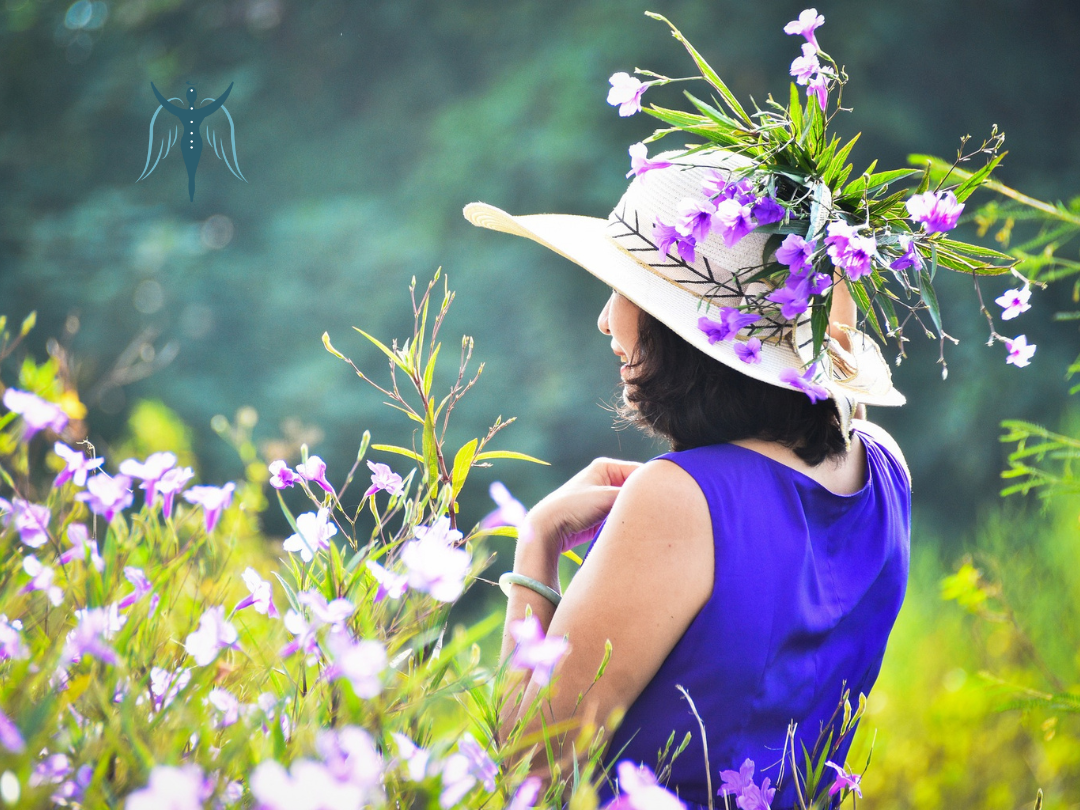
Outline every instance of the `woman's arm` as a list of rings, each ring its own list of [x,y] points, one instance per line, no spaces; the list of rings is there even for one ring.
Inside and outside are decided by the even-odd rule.
[[[556,560],[569,536],[564,526],[599,521],[600,491],[591,487],[612,487],[617,495],[602,533],[557,608],[524,587],[514,587],[508,611],[508,623],[523,617],[527,604],[551,635],[569,637],[570,649],[555,669],[550,698],[542,708],[546,724],[589,719],[602,726],[616,709],[628,707],[645,687],[708,598],[713,586],[713,534],[707,502],[692,477],[672,462],[657,459],[635,471],[622,484],[600,484],[600,472],[593,470],[592,483],[558,490],[533,509],[527,522],[533,534],[519,542],[514,569],[557,588]],[[518,684],[524,691],[521,707],[527,707],[541,688],[529,677]],[[604,677],[592,685],[609,639],[613,650]],[[519,717],[512,696],[503,723],[503,738]],[[507,631],[503,640],[503,659],[513,652],[514,641]],[[529,723],[527,734],[542,728],[538,716]],[[557,758],[570,756],[552,740]]]
[[[836,341],[847,351],[851,350],[850,336],[841,327],[855,328],[857,322],[858,310],[844,279],[837,274],[834,278],[833,294],[830,311],[829,336]],[[865,405],[859,404],[855,411],[855,418],[866,420],[866,410]]]

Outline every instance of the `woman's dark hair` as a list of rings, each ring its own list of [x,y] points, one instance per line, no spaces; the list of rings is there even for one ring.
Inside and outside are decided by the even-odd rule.
[[[751,438],[777,442],[791,448],[804,461],[812,466],[845,453],[846,448],[835,403],[830,399],[814,403],[804,393],[759,381],[727,366],[700,351],[646,312],[641,310],[637,354],[630,362],[631,376],[624,384],[626,402],[617,407],[620,419],[668,440],[675,451]]]

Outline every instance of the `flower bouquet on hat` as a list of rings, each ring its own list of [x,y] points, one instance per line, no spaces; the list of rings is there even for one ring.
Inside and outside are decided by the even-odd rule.
[[[825,19],[809,8],[783,30],[802,39],[801,53],[791,64],[792,85],[786,106],[769,97],[764,107],[748,111],[680,31],[660,14],[646,14],[667,24],[692,57],[700,75],[674,79],[644,70],[612,75],[607,100],[625,117],[643,110],[666,125],[629,149],[631,185],[607,219],[552,214],[513,216],[485,203],[471,203],[463,212],[474,224],[528,237],[578,263],[710,356],[755,378],[802,391],[814,400],[833,398],[845,424],[857,404],[902,405],[877,341],[896,341],[898,363],[904,355],[905,329],[915,327],[940,341],[943,372],[945,339],[934,282],[940,268],[979,276],[1014,272],[1015,259],[1001,252],[951,238],[969,196],[986,182],[1002,158],[1004,136],[996,129],[976,148],[965,138],[949,172],[910,168],[877,171],[876,161],[857,176],[848,160],[858,136],[843,144],[828,126],[840,110],[846,72],[818,43],[816,32]],[[642,105],[643,94],[652,86],[690,80],[704,81],[713,97],[707,101],[686,91],[692,111]],[[836,295],[850,295],[859,311],[858,323],[830,329],[830,311]],[[649,157],[649,145],[673,134],[685,137],[684,147]],[[960,165],[982,163],[969,171]]]

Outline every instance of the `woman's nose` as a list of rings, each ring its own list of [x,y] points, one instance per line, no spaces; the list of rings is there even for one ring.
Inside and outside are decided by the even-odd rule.
[[[600,332],[606,335],[611,335],[608,320],[611,303],[611,296],[608,300],[605,304],[598,318],[597,325]],[[612,295],[613,298],[614,293]]]

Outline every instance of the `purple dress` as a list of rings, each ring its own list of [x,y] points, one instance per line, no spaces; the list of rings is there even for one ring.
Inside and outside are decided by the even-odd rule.
[[[737,770],[748,757],[755,763],[754,781],[759,787],[764,776],[776,787],[789,720],[798,723],[795,739],[796,760],[803,771],[802,745],[812,752],[820,729],[832,719],[846,683],[854,710],[860,692],[868,695],[878,675],[888,638],[905,594],[909,562],[910,482],[900,461],[861,430],[859,434],[866,448],[868,481],[857,494],[836,495],[805,475],[753,451],[727,443],[660,455],[692,475],[707,499],[714,531],[715,573],[713,593],[629,710],[608,747],[608,764],[627,759],[656,769],[658,754],[674,730],[674,749],[689,731],[692,741],[673,765],[667,786],[692,808],[708,806],[705,760],[698,723],[676,685],[686,688],[705,725],[714,794],[721,787],[720,770]],[[784,760],[783,780],[772,801],[773,810],[797,807],[789,750]],[[832,759],[842,766],[852,735]],[[830,786],[836,771],[826,767],[823,783]],[[601,787],[601,801],[611,798],[610,786]]]

